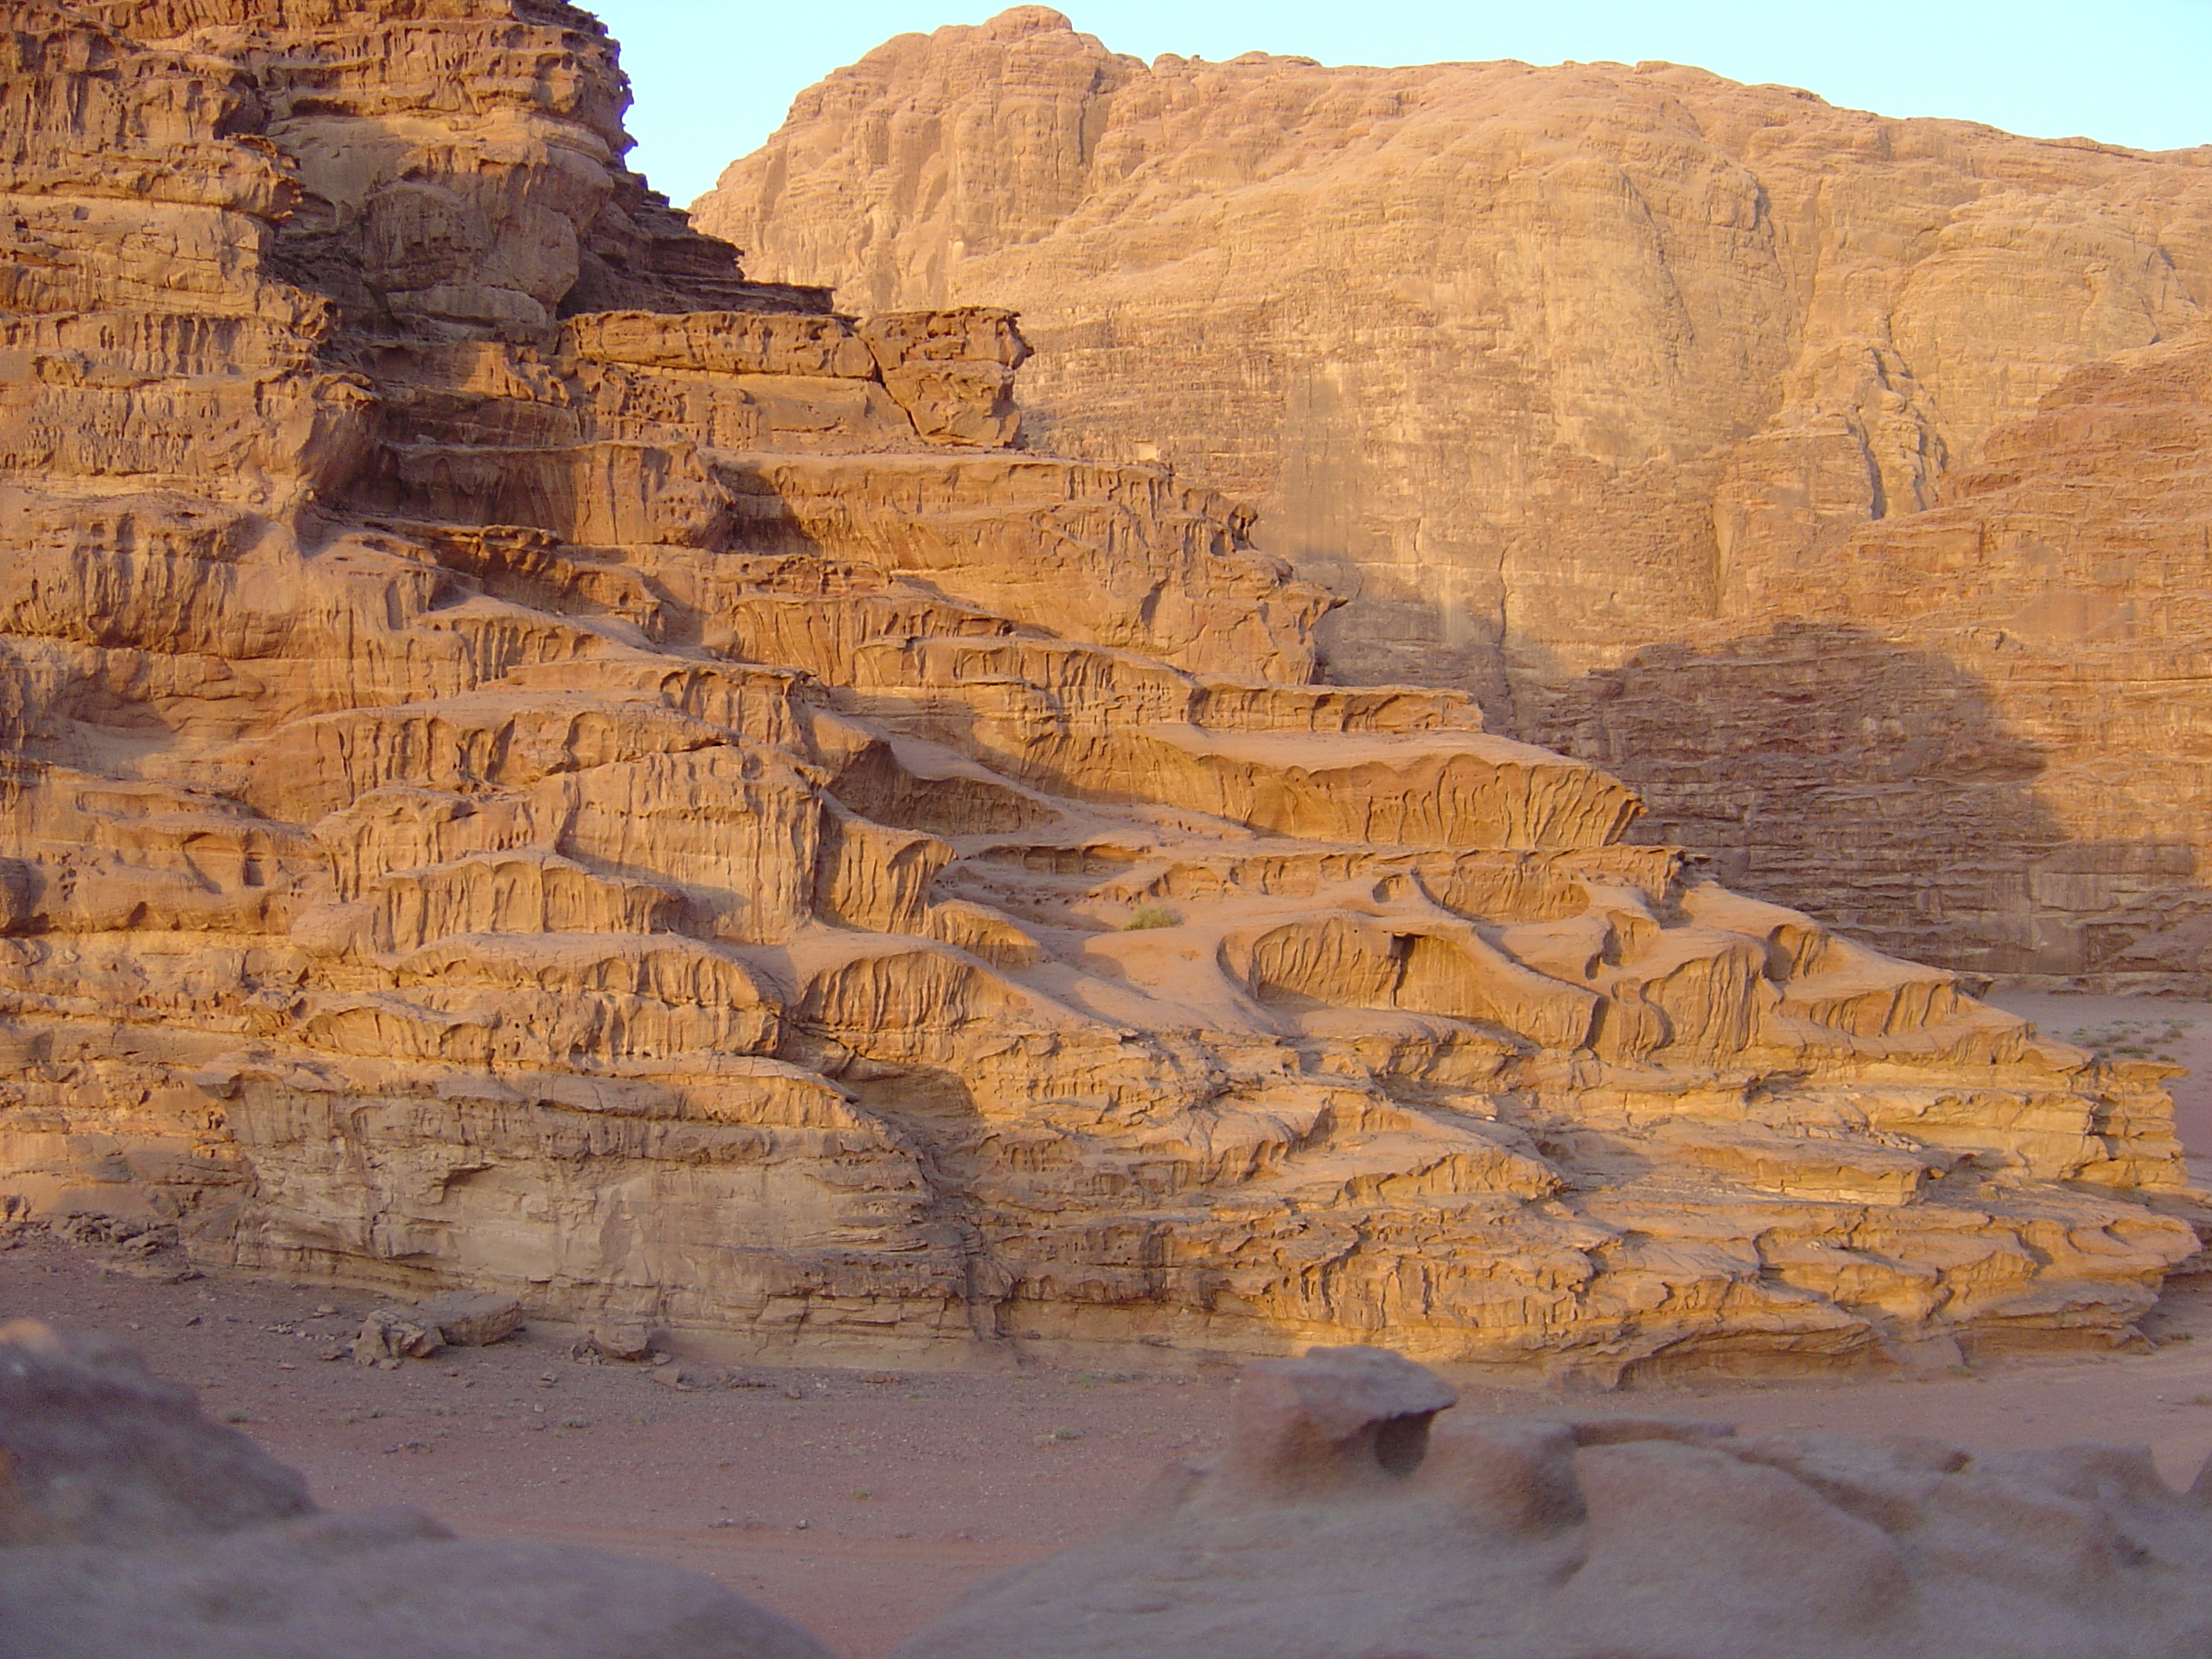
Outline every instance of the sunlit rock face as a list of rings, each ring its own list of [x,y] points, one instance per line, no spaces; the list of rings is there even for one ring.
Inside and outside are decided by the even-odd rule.
[[[800,95],[785,127],[700,203],[701,224],[746,246],[758,272],[828,283],[861,306],[1012,305],[1040,351],[1024,395],[1037,442],[1103,460],[1160,459],[1259,507],[1253,539],[1350,599],[1320,634],[1331,678],[1455,684],[1480,695],[1494,729],[1595,761],[1634,786],[1652,810],[1646,832],[1710,854],[1721,878],[1903,954],[1960,969],[2137,985],[2211,986],[2203,770],[2212,704],[2194,691],[2212,605],[2203,531],[2212,509],[2203,319],[2212,300],[2212,150],[2148,155],[2075,141],[2043,143],[1960,122],[1890,120],[1665,64],[1335,68],[1256,53],[1226,64],[1121,57],[1043,7],[1021,7],[983,26],[902,36]]]
[[[1165,471],[1020,448],[1011,386],[1027,349],[1010,315],[983,305],[848,319],[822,290],[757,283],[622,167],[623,83],[592,18],[538,0],[209,0],[59,7],[35,0],[5,38],[0,416],[0,653],[5,659],[0,1188],[15,1213],[91,1209],[173,1218],[209,1258],[402,1289],[464,1285],[521,1294],[538,1314],[648,1319],[832,1352],[1059,1339],[1263,1351],[1378,1333],[1424,1358],[1619,1375],[1678,1364],[1838,1364],[2023,1343],[2113,1343],[2197,1243],[2160,1067],[2097,1063],[1962,995],[1959,984],[1712,884],[1669,847],[1626,843],[1637,798],[1592,764],[1489,733],[1464,692],[1316,682],[1324,593],[1249,543],[1247,518]]]

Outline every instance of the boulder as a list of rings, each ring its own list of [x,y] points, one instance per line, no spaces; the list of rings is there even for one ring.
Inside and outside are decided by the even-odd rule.
[[[80,1545],[146,1549],[173,1539],[268,1525],[309,1515],[314,1510],[301,1477],[268,1456],[245,1435],[205,1419],[190,1389],[149,1376],[129,1351],[111,1344],[70,1340],[35,1322],[19,1321],[0,1327],[0,1542],[10,1548]]]
[[[501,1340],[522,1328],[523,1307],[518,1299],[496,1294],[453,1292],[422,1302],[415,1310],[421,1322],[437,1329],[446,1345],[456,1346],[485,1346]]]
[[[395,1367],[404,1358],[428,1358],[437,1353],[444,1344],[438,1325],[412,1309],[380,1308],[368,1313],[350,1347],[356,1364]]]
[[[1374,1350],[1312,1350],[1304,1359],[1249,1367],[1239,1384],[1231,1443],[1217,1465],[1168,1470],[1121,1530],[992,1580],[896,1651],[897,1659],[2157,1659],[2212,1648],[2212,1477],[2182,1493],[2165,1485],[2142,1449],[2078,1444],[2051,1450],[1979,1454],[1926,1440],[1808,1431],[1748,1437],[1717,1423],[1626,1417],[1453,1418],[1449,1389],[1417,1367]]]
[[[297,1475],[199,1413],[188,1389],[150,1379],[128,1354],[21,1322],[0,1329],[0,1447],[8,1454],[0,1495],[0,1651],[45,1659],[386,1659],[394,1653],[441,1659],[829,1659],[828,1651],[795,1626],[693,1573],[566,1546],[459,1539],[428,1516],[405,1508],[344,1516],[317,1512]]]
[[[656,1350],[656,1333],[640,1322],[602,1322],[592,1324],[576,1345],[576,1356],[639,1364],[653,1357]]]

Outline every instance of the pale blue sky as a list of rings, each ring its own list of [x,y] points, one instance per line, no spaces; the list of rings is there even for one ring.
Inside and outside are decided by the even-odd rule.
[[[2079,135],[2154,149],[2212,143],[2212,0],[1461,0],[1461,3],[1351,3],[1339,0],[1078,0],[1059,8],[1113,49],[1148,58],[1167,51],[1222,60],[1255,48],[1335,63],[1400,64],[1514,58],[1534,63],[1662,58],[1694,64],[1739,80],[1804,86],[1833,102],[1898,116],[1948,115],[2045,137]],[[586,0],[617,33],[637,89],[635,164],[680,204],[706,190],[726,162],[757,147],[777,126],[797,92],[895,33],[981,21],[1006,7],[997,0]]]

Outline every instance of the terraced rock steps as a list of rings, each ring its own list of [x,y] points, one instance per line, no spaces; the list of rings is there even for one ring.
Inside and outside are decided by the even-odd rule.
[[[82,176],[58,111],[139,106],[200,193],[171,229],[219,235],[204,263],[80,238],[68,284],[11,289],[0,597],[6,684],[0,1186],[34,1209],[154,1211],[227,1260],[404,1289],[456,1283],[517,1292],[545,1314],[648,1318],[818,1353],[1055,1340],[1262,1351],[1377,1334],[1427,1359],[1593,1371],[1918,1360],[2012,1342],[2116,1343],[2198,1238],[2158,1066],[2098,1062],[1971,1000],[1957,983],[1715,886],[1672,848],[1628,842],[1637,799],[1598,768],[1491,734],[1461,693],[1316,684],[1314,625],[1331,601],[1245,544],[1243,514],[1158,470],[1063,460],[1019,448],[1010,388],[1025,348],[1001,311],[839,317],[821,296],[749,290],[729,249],[690,234],[617,165],[619,79],[595,23],[541,0],[70,8],[39,3],[0,100],[52,161],[14,187],[54,222],[146,207],[129,174]],[[276,317],[258,390],[206,401],[201,342]],[[41,444],[46,420],[106,434],[100,456]]]

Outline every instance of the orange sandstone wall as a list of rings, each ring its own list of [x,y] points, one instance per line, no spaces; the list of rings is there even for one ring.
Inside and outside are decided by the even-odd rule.
[[[0,44],[0,1196],[8,1216],[104,1212],[171,1226],[208,1258],[379,1286],[497,1288],[547,1316],[647,1318],[817,1355],[1067,1340],[1270,1352],[1378,1335],[1433,1358],[1615,1376],[1687,1363],[1785,1366],[1946,1361],[1984,1346],[2119,1343],[2199,1236],[2159,1066],[2098,1061],[1971,999],[1951,973],[1895,959],[1708,880],[1670,847],[1626,842],[1638,799],[1600,767],[1492,732],[1464,691],[1317,681],[1325,594],[1248,538],[1249,517],[1162,469],[1017,448],[1012,385],[1028,349],[1007,311],[979,306],[842,316],[822,289],[755,281],[620,165],[624,88],[597,22],[547,0],[191,0],[28,6]]]
[[[2180,690],[2205,564],[2159,556],[2139,591],[2124,566],[2141,538],[2202,546],[2203,483],[2162,474],[2154,521],[2122,500],[2124,459],[2097,459],[2105,487],[2075,489],[2086,458],[2042,454],[2051,425],[2014,430],[2080,368],[2188,337],[2212,301],[2212,149],[2151,156],[2078,141],[2041,143],[1960,122],[1892,120],[1667,64],[1334,68],[1257,53],[1224,64],[1121,57],[1045,7],[1023,6],[982,26],[899,37],[801,95],[784,128],[697,205],[702,224],[746,247],[757,272],[830,285],[860,308],[984,301],[1016,308],[1040,355],[1024,385],[1031,442],[1101,459],[1159,459],[1257,507],[1254,540],[1349,599],[1319,635],[1332,677],[1454,684],[1478,693],[1495,728],[1603,761],[1650,798],[1656,832],[1710,854],[1731,878],[1894,947],[1974,971],[2202,983],[2205,964],[2171,925],[2197,908],[2209,842],[2192,768],[2212,706]],[[1954,497],[1954,479],[2000,457],[2022,478],[2045,468],[2034,520],[2049,556],[1935,560],[1916,517]],[[2155,454],[2185,439],[2202,396],[2167,392]],[[1901,597],[1966,583],[1976,592],[1977,644],[1962,611]]]

